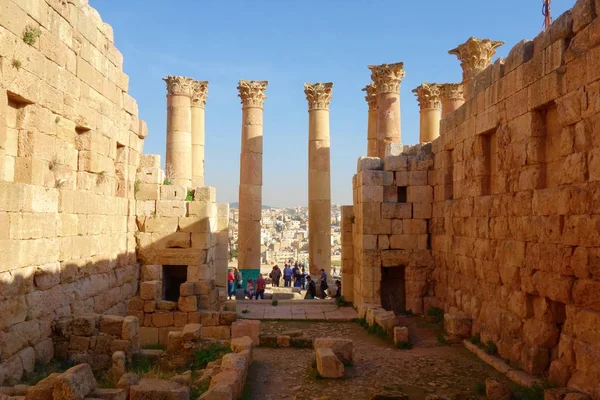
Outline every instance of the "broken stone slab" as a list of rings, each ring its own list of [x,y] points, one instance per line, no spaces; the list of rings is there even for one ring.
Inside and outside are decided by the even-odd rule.
[[[314,344],[315,350],[322,348],[330,348],[343,364],[348,364],[352,362],[353,356],[353,343],[351,339],[331,338],[326,337],[315,339]]]
[[[53,392],[53,396],[55,399],[66,400],[82,400],[96,388],[96,381],[91,366],[88,364],[80,364],[69,369],[55,379],[56,380]]]
[[[485,382],[486,392],[486,397],[491,400],[510,400],[511,394],[507,387],[502,383],[495,379],[491,378],[487,378]]]
[[[469,337],[471,332],[472,321],[467,315],[460,313],[445,313],[444,316],[444,326],[447,332],[451,335],[462,337]]]
[[[106,388],[97,388],[90,393],[89,397],[106,400],[127,400],[127,395],[126,391],[122,389]]]
[[[182,335],[181,337],[183,341],[192,341],[200,338],[202,325],[200,324],[189,324],[185,325],[182,331]]]
[[[157,379],[142,379],[135,385],[130,387],[130,393],[129,400],[189,400],[190,393],[190,389],[175,382],[168,381]]]
[[[43,400],[52,399],[53,397],[54,386],[55,386],[57,379],[60,375],[59,373],[52,373],[47,377],[38,382],[36,385],[30,388],[25,396],[25,400]]]
[[[400,343],[404,342],[405,343],[409,343],[409,336],[408,327],[404,327],[396,326],[393,331],[394,344],[397,345]]]
[[[320,376],[324,378],[342,378],[344,375],[344,364],[340,360],[334,353],[331,348],[325,347],[316,348],[316,358],[317,370]]]

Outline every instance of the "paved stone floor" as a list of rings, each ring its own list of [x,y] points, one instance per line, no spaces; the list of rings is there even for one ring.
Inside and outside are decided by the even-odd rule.
[[[357,318],[357,312],[351,307],[338,307],[333,300],[310,300],[280,301],[277,306],[272,306],[271,301],[263,300],[254,301],[249,300],[245,301],[234,301],[239,318],[258,319],[304,320],[348,321]]]

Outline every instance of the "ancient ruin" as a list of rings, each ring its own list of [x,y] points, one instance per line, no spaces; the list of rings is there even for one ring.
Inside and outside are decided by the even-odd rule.
[[[505,58],[492,59],[501,41],[472,38],[448,52],[459,59],[464,75],[459,83],[423,83],[414,90],[420,107],[420,144],[404,145],[401,138],[400,86],[406,70],[403,62],[368,66],[366,157],[360,157],[352,182],[353,202],[342,209],[342,298],[299,300],[301,288],[275,290],[268,300],[226,300],[229,205],[216,203],[216,189],[205,185],[205,109],[209,82],[183,76],[166,76],[166,160],[142,152],[148,129],[129,90],[129,78],[123,71],[123,57],[115,46],[112,29],[85,0],[0,0],[0,399],[233,399],[288,394],[289,387],[276,387],[276,374],[288,367],[304,377],[296,398],[317,399],[325,388],[336,388],[331,398],[461,398],[478,379],[483,379],[482,393],[493,399],[510,399],[513,383],[544,393],[547,400],[600,400],[600,91],[600,1],[580,0],[533,40],[520,41]],[[239,267],[250,275],[260,273],[262,197],[263,117],[267,81],[239,80],[242,109],[239,197]],[[305,83],[304,90],[308,104],[309,274],[331,270],[331,184],[329,107],[334,83]]]

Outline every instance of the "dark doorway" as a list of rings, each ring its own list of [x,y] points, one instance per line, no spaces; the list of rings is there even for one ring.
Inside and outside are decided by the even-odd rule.
[[[398,313],[402,313],[406,311],[405,280],[405,266],[398,266],[396,267],[383,267],[381,277],[381,304],[384,309]]]
[[[163,265],[163,299],[170,301],[178,301],[180,294],[180,284],[187,282],[187,266],[183,265]]]

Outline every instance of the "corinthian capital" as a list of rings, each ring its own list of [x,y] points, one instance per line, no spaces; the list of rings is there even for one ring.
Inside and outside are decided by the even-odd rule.
[[[330,83],[316,83],[312,84],[304,83],[304,92],[305,92],[309,107],[309,112],[310,110],[321,109],[328,110],[330,101],[332,97],[332,93],[333,83],[329,82]]]
[[[208,81],[195,81],[195,79],[192,83],[192,106],[204,108],[208,92]]]
[[[239,94],[243,107],[254,107],[263,108],[264,104],[264,99],[266,99],[265,91],[269,81],[262,81],[240,80],[238,86]]]
[[[370,110],[372,109],[376,109],[377,107],[377,90],[375,85],[373,81],[361,90],[366,92],[365,100],[367,101]]]
[[[167,83],[167,90],[169,95],[181,95],[191,97],[192,95],[192,83],[194,80],[190,78],[182,76],[168,76],[162,79]]]
[[[423,83],[411,92],[415,93],[421,109],[439,108],[441,107],[440,98],[440,84]]]
[[[502,41],[493,41],[489,39],[481,39],[470,37],[466,42],[451,50],[449,50],[449,54],[454,54],[461,62],[461,66],[463,70],[463,82],[470,80],[490,65],[497,48],[505,43]]]
[[[371,65],[368,66],[372,73],[371,78],[374,83],[378,93],[398,93],[401,82],[405,75],[403,61],[398,63],[391,64]]]
[[[446,83],[440,85],[440,97],[443,99],[464,99],[463,87],[463,83]]]

